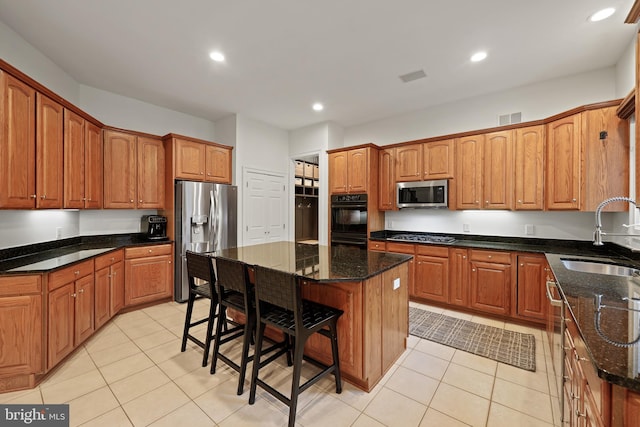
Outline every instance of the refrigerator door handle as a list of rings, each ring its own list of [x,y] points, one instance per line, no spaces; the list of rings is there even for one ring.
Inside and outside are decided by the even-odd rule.
[[[216,251],[219,249],[215,238],[218,236],[218,226],[219,220],[217,216],[218,212],[217,202],[217,198],[215,194],[216,186],[214,185],[210,192],[210,210],[209,215],[210,221],[208,241],[211,242],[212,247],[211,248],[212,251]]]

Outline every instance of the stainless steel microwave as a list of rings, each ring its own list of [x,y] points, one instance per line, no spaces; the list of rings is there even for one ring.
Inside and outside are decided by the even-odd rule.
[[[398,208],[448,208],[448,180],[433,180],[425,181],[405,182],[397,183],[397,204]]]

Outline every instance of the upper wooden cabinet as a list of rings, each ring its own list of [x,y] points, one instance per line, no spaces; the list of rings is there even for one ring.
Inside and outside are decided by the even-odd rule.
[[[515,199],[514,210],[542,210],[544,207],[543,191],[544,187],[544,165],[545,129],[544,125],[539,125],[522,128],[515,129],[515,142],[514,193]]]
[[[63,106],[38,92],[23,82],[5,73],[0,71],[0,95],[2,108],[0,112],[0,124],[2,140],[0,147],[0,166],[4,172],[0,176],[0,208],[61,208],[63,197]]]
[[[93,209],[98,209],[102,207],[103,173],[103,153],[101,128],[87,121],[79,115],[65,108],[64,115],[64,208]]]
[[[460,138],[456,140],[456,164],[455,168],[456,172],[456,209],[480,209],[482,206],[482,158],[484,139],[484,135],[477,135]]]
[[[160,209],[164,208],[165,162],[164,146],[161,139],[145,137],[119,131],[107,130],[104,134],[104,207],[131,209],[135,208],[152,209]]]
[[[395,148],[395,178],[397,182],[452,178],[454,169],[454,139],[447,139],[447,140],[427,142],[416,144],[405,145]]]
[[[377,178],[378,152],[371,153],[371,147],[365,147],[335,152],[329,152],[329,188],[331,194],[342,193],[365,193],[377,186]],[[375,180],[375,186],[370,183],[371,180]]]
[[[231,169],[231,148],[204,142],[179,138],[174,138],[175,156],[175,178],[199,181],[207,181],[230,184],[232,182]]]
[[[547,139],[546,174],[546,184],[545,188],[546,200],[546,208],[551,210],[558,209],[580,209],[580,137],[581,115],[576,114],[547,124],[546,135]]]
[[[486,133],[483,148],[484,169],[482,175],[483,181],[482,195],[483,203],[482,208],[487,209],[510,209],[514,206],[512,202],[513,196],[513,130]]]
[[[394,149],[386,149],[379,152],[379,187],[378,208],[381,210],[394,210],[396,207],[396,184],[394,174]]]

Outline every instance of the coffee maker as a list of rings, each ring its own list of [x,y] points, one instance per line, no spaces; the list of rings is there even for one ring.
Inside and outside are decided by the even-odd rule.
[[[167,239],[166,231],[167,225],[167,219],[165,216],[155,215],[144,215],[142,218],[142,222],[141,231],[146,234],[147,240],[163,240]]]

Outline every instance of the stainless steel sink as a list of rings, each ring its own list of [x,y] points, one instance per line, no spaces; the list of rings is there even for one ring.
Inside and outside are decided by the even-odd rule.
[[[620,276],[627,277],[640,276],[640,270],[633,267],[631,267],[604,262],[573,259],[560,259],[565,268],[575,271],[581,272]]]

